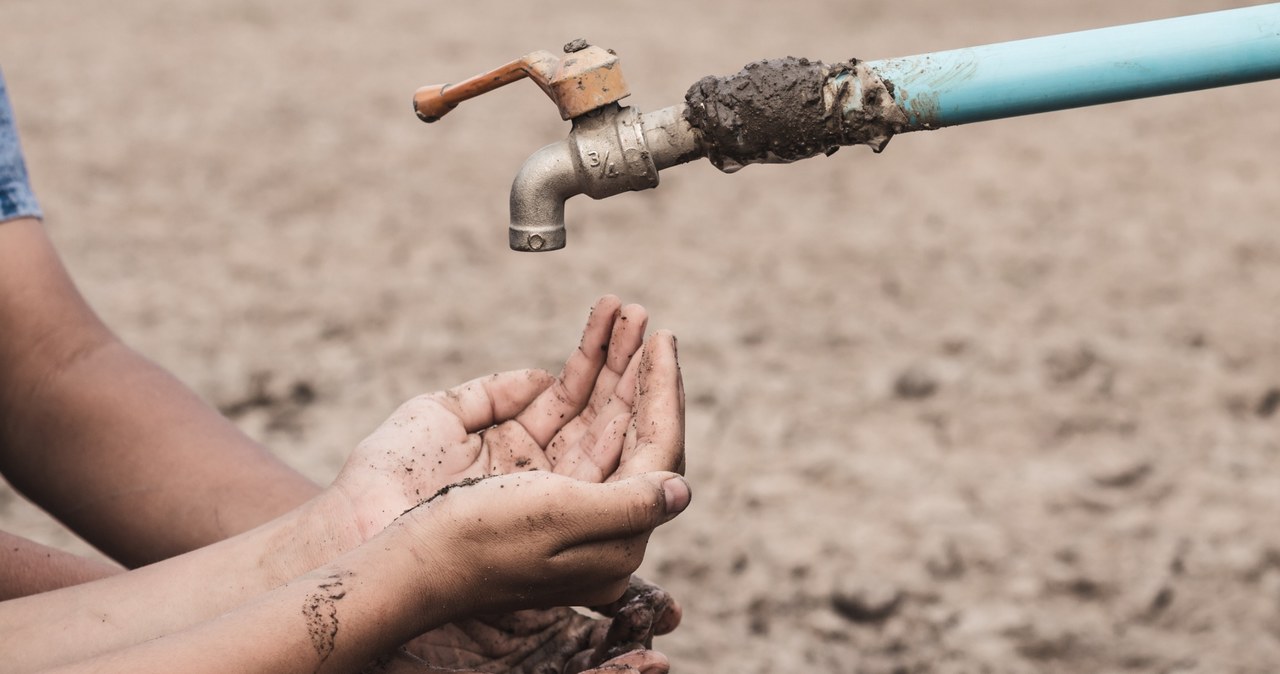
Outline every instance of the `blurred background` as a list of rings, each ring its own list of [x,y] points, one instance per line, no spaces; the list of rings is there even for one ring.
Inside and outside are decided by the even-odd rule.
[[[569,132],[551,103],[528,82],[473,100],[431,127],[414,118],[409,99],[417,86],[459,80],[528,53],[582,38],[617,51],[633,93],[625,102],[647,111],[676,103],[699,76],[731,73],[756,58],[876,59],[1248,5],[1204,0],[925,2],[921,0],[545,3],[298,0],[117,0],[5,0],[0,6],[0,57],[48,227],[83,292],[125,340],[167,367],[309,477],[328,482],[353,446],[405,398],[500,369],[560,366],[596,296],[609,291],[650,308],[652,324],[678,333],[688,399],[688,461],[695,506],[654,537],[643,572],[683,600],[685,625],[658,643],[681,672],[1266,672],[1280,659],[1280,193],[1280,81],[898,136],[880,156],[860,147],[787,166],[754,166],[728,177],[702,161],[663,172],[659,189],[601,200],[571,199],[567,250],[534,256],[506,249],[507,196],[512,177],[529,153]],[[88,548],[7,489],[0,491],[0,527],[81,552]]]

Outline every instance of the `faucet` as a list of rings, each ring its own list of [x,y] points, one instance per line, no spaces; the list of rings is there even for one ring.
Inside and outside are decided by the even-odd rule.
[[[684,104],[643,114],[617,102],[630,94],[614,52],[576,40],[564,46],[564,56],[538,50],[491,71],[455,84],[424,86],[414,94],[414,109],[423,122],[436,122],[461,102],[523,78],[532,79],[556,104],[563,119],[573,122],[568,138],[543,147],[529,157],[518,172],[511,187],[509,241],[512,250],[544,252],[563,248],[566,242],[564,207],[566,200],[581,193],[596,199],[658,186],[658,171],[705,155],[700,136],[684,116]]]
[[[894,135],[1009,117],[1280,78],[1280,4],[1276,3],[892,59],[830,63],[792,57],[752,62],[730,77],[704,77],[687,90],[683,103],[643,114],[618,102],[630,94],[614,53],[578,39],[566,45],[562,56],[539,50],[494,70],[456,84],[422,87],[414,96],[414,107],[421,120],[433,123],[463,101],[527,76],[557,104],[563,119],[573,122],[568,138],[539,149],[523,165],[512,184],[509,244],[516,251],[548,251],[565,247],[564,203],[579,193],[597,199],[658,186],[658,171],[705,156],[719,169],[730,173],[752,163],[788,163],[861,143],[880,153]]]

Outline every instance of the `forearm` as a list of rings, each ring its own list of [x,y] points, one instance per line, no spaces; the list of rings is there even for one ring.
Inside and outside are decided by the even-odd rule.
[[[0,603],[0,660],[20,670],[36,670],[128,648],[207,621],[355,549],[360,540],[344,502],[322,496],[288,514],[251,531],[210,546],[139,569],[81,585]]]
[[[411,550],[397,547],[365,546],[333,563],[280,587],[232,611],[186,629],[135,646],[48,671],[69,672],[125,672],[150,671],[278,673],[353,672],[417,634],[456,618],[446,607],[421,600],[420,563]]]
[[[105,344],[31,390],[24,414],[10,425],[11,451],[4,452],[2,471],[14,486],[107,554],[130,566],[141,565],[206,545],[246,530],[287,511],[319,492],[318,488],[251,441],[175,379],[118,342]]]
[[[96,546],[128,565],[139,565],[199,547],[253,527],[293,508],[318,492],[318,488],[253,442],[169,374],[119,342],[84,303],[36,221],[19,219],[0,228],[0,332],[0,471],[20,490]]]
[[[0,531],[0,601],[46,592],[103,578],[124,571],[119,566],[100,560],[83,557],[52,548]]]

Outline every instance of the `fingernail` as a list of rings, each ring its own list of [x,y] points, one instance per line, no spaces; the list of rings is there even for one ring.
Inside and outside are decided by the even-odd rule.
[[[691,492],[687,481],[682,477],[677,476],[668,479],[662,484],[666,506],[666,513],[668,518],[674,517],[685,510],[691,501]]]

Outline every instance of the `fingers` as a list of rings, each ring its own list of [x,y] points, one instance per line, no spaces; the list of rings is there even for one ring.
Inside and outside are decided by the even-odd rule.
[[[430,394],[429,398],[454,415],[461,421],[467,433],[473,433],[510,419],[526,408],[552,384],[553,378],[549,373],[536,369],[526,369],[495,374],[475,379],[446,391]]]
[[[638,374],[639,368],[642,358],[638,357],[633,357],[615,387],[615,394],[619,400],[629,408],[633,406],[635,401]]]
[[[670,633],[678,626],[682,619],[683,613],[681,606],[665,589],[638,576],[633,575],[630,580],[629,587],[619,600],[608,605],[591,607],[596,612],[609,617],[618,617],[624,615],[623,609],[632,604],[644,604],[653,608],[652,635],[660,635]]]
[[[614,472],[618,463],[625,434],[625,424],[620,434],[616,425],[629,422],[634,395],[634,373],[637,359],[635,355],[641,349],[648,320],[647,311],[640,305],[632,304],[623,307],[615,324],[608,352],[606,366],[599,374],[587,406],[558,433],[547,448],[547,455],[559,473],[586,480],[599,482]]]
[[[656,472],[621,481],[591,484],[540,470],[459,482],[401,516],[401,526],[387,529],[398,545],[421,546],[442,555],[441,568],[458,569],[457,586],[474,593],[478,613],[560,606],[590,606],[614,603],[628,590],[630,577],[641,564],[652,530],[683,512],[692,500],[689,486],[683,477],[669,472]],[[651,634],[660,611],[640,601],[631,610],[638,613],[620,624],[615,642],[631,643],[633,634]]]
[[[608,605],[594,608],[598,612],[611,618],[607,632],[603,637],[599,637],[590,664],[594,665],[637,648],[650,648],[654,635],[669,633],[679,622],[682,612],[671,596],[661,588],[633,575],[627,589],[619,600]]]
[[[598,668],[587,670],[582,674],[616,674],[623,672],[630,674],[667,674],[670,670],[669,660],[661,652],[649,650],[635,650],[608,660],[600,664]]]
[[[579,441],[567,450],[556,452],[559,436],[547,451],[547,458],[553,463],[555,472],[579,480],[596,483],[602,482],[616,470],[631,417],[629,413],[623,412],[606,421],[602,418],[597,420],[597,426],[603,423],[603,427],[598,430],[594,428],[588,430]]]
[[[644,602],[633,602],[624,606],[613,619],[604,643],[602,647],[603,659],[640,647],[648,647],[652,645],[653,629],[657,607]]]
[[[653,631],[654,635],[664,635],[673,632],[681,623],[683,616],[683,611],[682,607],[676,599],[670,595],[666,594],[667,601],[656,617],[653,627]]]
[[[638,376],[642,362],[650,362],[644,352],[639,353],[643,329],[648,324],[646,314],[643,322],[633,319],[623,327],[621,319],[615,326],[615,335],[619,334],[619,326],[631,331],[622,338],[614,338],[623,348],[611,349],[609,358],[619,361],[602,371],[590,404],[582,414],[554,438],[547,450],[547,455],[556,472],[589,481],[613,480],[623,456],[625,435],[617,436],[615,426],[624,415],[629,423],[636,403]],[[683,469],[683,455],[681,450],[680,461],[672,465],[664,461],[634,462],[626,476],[656,470]],[[677,390],[675,398],[682,413],[683,407],[683,388],[676,369]],[[614,370],[623,355],[627,356],[626,367],[620,373]],[[683,438],[683,418],[677,425]],[[631,437],[633,454],[635,451],[635,438]],[[667,364],[675,364],[672,356]]]
[[[557,432],[586,406],[601,369],[605,366],[614,324],[620,314],[621,302],[616,296],[608,295],[599,299],[591,311],[579,345],[567,361],[558,380],[533,401],[516,419],[542,447],[546,447]]]
[[[655,472],[626,480],[597,485],[575,483],[575,507],[579,514],[575,522],[568,523],[571,528],[564,551],[568,552],[572,546],[581,546],[592,542],[621,541],[644,535],[683,512],[691,501],[691,489],[684,477],[668,472]]]
[[[627,368],[634,354],[641,348],[648,321],[647,309],[638,304],[629,304],[622,308],[614,325],[609,345],[606,363],[608,370],[620,377]],[[605,389],[604,393],[608,395],[611,391]]]
[[[659,331],[649,338],[637,364],[634,412],[630,428],[623,446],[619,466],[612,479],[624,479],[634,475],[656,471],[682,471],[684,467],[684,392],[677,356],[675,336],[668,331]]]

